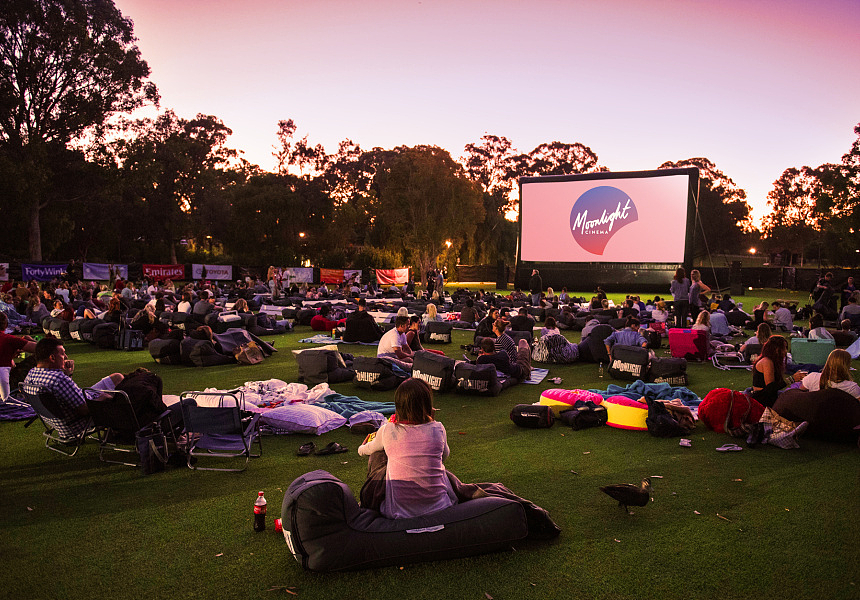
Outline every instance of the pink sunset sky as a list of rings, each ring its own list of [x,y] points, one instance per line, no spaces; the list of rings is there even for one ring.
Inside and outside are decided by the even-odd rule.
[[[860,120],[860,1],[844,0],[605,1],[601,2],[523,1],[351,1],[115,0],[122,13],[134,21],[138,44],[162,95],[161,105],[188,119],[199,112],[215,115],[234,131],[228,145],[244,152],[244,158],[270,171],[276,165],[271,153],[278,119],[294,118],[297,134],[333,153],[346,137],[366,148],[424,144],[439,145],[458,159],[465,145],[488,133],[507,137],[521,153],[545,141],[581,142],[598,154],[600,164],[614,171],[654,169],[665,161],[705,156],[746,191],[757,221],[766,210],[766,195],[785,168],[839,161],[855,138],[853,128]]]

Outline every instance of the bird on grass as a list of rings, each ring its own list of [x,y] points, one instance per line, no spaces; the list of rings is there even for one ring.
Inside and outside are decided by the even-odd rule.
[[[646,477],[642,481],[640,485],[628,484],[618,484],[601,486],[600,490],[619,502],[619,506],[623,507],[629,514],[633,514],[628,508],[628,506],[638,506],[643,507],[647,505],[650,499],[651,493],[651,481],[650,477]]]

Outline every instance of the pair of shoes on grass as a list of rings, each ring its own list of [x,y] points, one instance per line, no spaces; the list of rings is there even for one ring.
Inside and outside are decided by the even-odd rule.
[[[348,451],[348,447],[342,445],[336,442],[332,442],[319,450],[315,450],[316,447],[314,442],[308,442],[300,447],[297,452],[297,456],[306,456],[313,454],[320,456],[343,453]]]

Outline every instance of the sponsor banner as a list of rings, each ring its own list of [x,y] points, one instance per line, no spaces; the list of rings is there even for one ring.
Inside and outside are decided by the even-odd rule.
[[[344,281],[344,271],[341,269],[328,269],[320,268],[320,281],[323,283],[330,283],[339,284]]]
[[[232,265],[216,265],[192,264],[192,279],[228,280],[232,280],[233,274],[233,269]]]
[[[185,269],[184,265],[165,265],[143,264],[143,277],[148,279],[163,280],[169,279],[174,280],[185,280]]]
[[[9,281],[9,263],[0,263],[0,281]]]
[[[23,281],[33,280],[42,281],[48,281],[60,277],[68,271],[68,264],[39,265],[31,264],[21,264]]]
[[[299,283],[313,283],[313,268],[293,267],[287,267],[282,269],[283,281],[286,283],[290,284],[294,282]]]
[[[376,275],[378,283],[383,285],[396,284],[403,284],[408,283],[409,277],[409,268],[403,268],[399,269],[376,269]]]
[[[344,269],[344,281],[351,283],[359,284],[362,276],[362,270],[348,269]]]
[[[103,280],[108,281],[113,280],[116,276],[120,277],[124,280],[128,280],[128,264],[89,263],[85,262],[83,265],[83,280]]]

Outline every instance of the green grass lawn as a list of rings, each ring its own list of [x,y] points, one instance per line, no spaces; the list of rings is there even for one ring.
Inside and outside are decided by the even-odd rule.
[[[447,428],[451,455],[446,465],[463,481],[498,481],[547,509],[564,531],[555,541],[517,544],[514,550],[485,556],[341,574],[304,573],[272,526],[289,482],[306,471],[325,468],[357,492],[364,480],[366,462],[354,452],[362,439],[343,428],[317,438],[305,435],[265,437],[263,456],[242,473],[195,472],[181,467],[144,478],[136,469],[100,463],[92,442],[70,460],[44,448],[39,424],[3,423],[0,459],[0,558],[3,564],[2,595],[9,598],[265,598],[293,596],[272,586],[293,586],[299,598],[391,599],[416,598],[574,598],[641,599],[860,598],[860,520],[860,455],[856,446],[801,438],[801,449],[789,451],[772,447],[725,454],[713,450],[731,439],[697,427],[691,448],[679,448],[678,441],[606,427],[575,432],[559,424],[548,430],[519,430],[507,417],[513,404],[535,402],[550,383],[541,386],[519,385],[494,398],[436,395],[437,417]],[[76,381],[86,386],[106,373],[146,366],[163,377],[167,394],[208,387],[225,388],[272,377],[295,382],[298,370],[291,351],[310,330],[301,327],[298,332],[272,338],[280,352],[260,365],[200,369],[157,365],[145,352],[104,351],[85,343],[69,342],[66,349],[77,362]],[[638,481],[653,475],[654,501],[629,516],[597,488],[603,484]],[[690,388],[701,396],[716,387],[745,388],[751,381],[745,370],[720,371],[708,364],[689,365]],[[596,364],[550,366],[550,377],[562,376],[564,388],[605,388],[613,379],[598,379]],[[295,450],[311,438],[320,446],[334,440],[351,448],[350,454],[297,458]],[[264,490],[269,503],[269,528],[262,534],[252,532],[252,506],[258,490]],[[350,383],[333,386],[338,392],[372,400],[393,401],[393,392],[362,391]],[[455,331],[454,344],[435,347],[458,359],[472,334]],[[790,296],[784,291],[759,290],[743,299],[748,311],[759,300]],[[375,347],[345,346],[347,352],[373,354]]]

